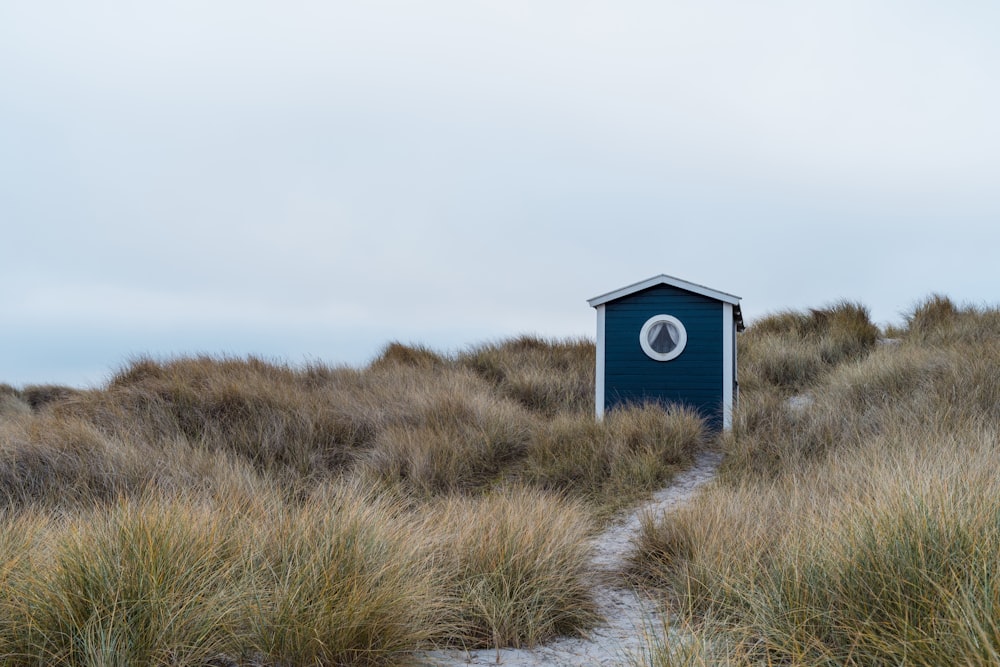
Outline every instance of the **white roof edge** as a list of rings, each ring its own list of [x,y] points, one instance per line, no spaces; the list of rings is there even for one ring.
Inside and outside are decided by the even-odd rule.
[[[588,303],[592,308],[654,286],[664,284],[738,306],[740,301],[741,297],[713,289],[663,274],[645,280],[590,299]]]

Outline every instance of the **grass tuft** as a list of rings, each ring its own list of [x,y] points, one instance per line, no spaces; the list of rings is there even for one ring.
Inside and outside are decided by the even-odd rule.
[[[563,415],[549,421],[536,437],[526,458],[524,478],[542,488],[581,495],[604,509],[603,516],[630,504],[667,483],[677,470],[693,461],[694,454],[707,443],[705,424],[694,411],[678,408],[665,410],[654,404],[624,407],[610,412],[602,422]]]
[[[406,520],[401,505],[349,485],[318,490],[302,507],[286,505],[268,513],[267,522],[257,529],[252,548],[254,604],[249,613],[253,652],[276,664],[382,664],[398,660],[403,654],[425,645],[437,632],[448,633],[434,623],[444,612],[441,596],[441,576]]]
[[[449,617],[457,632],[449,641],[470,648],[497,646],[533,646],[560,635],[580,635],[597,621],[588,578],[590,523],[582,506],[567,499],[527,488],[510,488],[475,499],[452,497],[433,507],[427,518],[437,529],[435,540],[439,558],[443,560],[449,594],[455,601]]]
[[[819,380],[829,369],[843,363],[861,359],[875,347],[880,331],[871,321],[868,309],[860,304],[843,301],[828,307],[801,312],[785,311],[763,317],[750,325],[741,340],[741,388],[748,390],[778,388],[789,394],[800,391]]]
[[[995,341],[1000,334],[1000,308],[978,308],[971,306],[958,306],[948,297],[938,294],[932,294],[916,305],[906,317],[906,328],[903,334],[905,340],[924,345],[948,347],[957,342],[969,344],[977,344]]]
[[[504,469],[521,458],[526,450],[532,431],[530,419],[519,406],[504,401],[492,402],[484,396],[474,397],[442,396],[437,400],[426,405],[417,423],[392,425],[381,432],[367,458],[368,469],[385,483],[398,483],[423,494],[468,490],[484,487],[499,476]]]
[[[932,294],[915,306],[910,314],[906,317],[907,333],[913,335],[926,337],[936,333],[945,333],[955,327],[961,316],[960,310],[949,297],[939,294]]]
[[[39,410],[48,405],[64,401],[80,394],[80,390],[69,387],[58,385],[28,385],[23,388],[20,393],[21,398],[34,410]]]
[[[0,391],[0,420],[27,416],[31,411],[30,405],[20,397],[18,393],[14,391],[7,393]]]
[[[548,341],[532,336],[522,336],[515,339],[474,348],[458,356],[457,363],[476,372],[504,396],[519,403],[529,410],[550,417],[563,412],[586,414],[592,413],[594,398],[594,343],[585,339],[572,339]]]
[[[8,506],[22,507],[37,503],[50,506],[87,503],[97,500],[110,500],[120,494],[140,491],[149,481],[148,469],[142,461],[142,453],[114,439],[107,438],[91,424],[82,419],[57,417],[50,414],[33,415],[27,412],[21,412],[0,422],[0,493]]]
[[[216,655],[233,650],[240,609],[233,598],[238,594],[230,586],[230,573],[241,545],[231,538],[220,518],[199,507],[149,499],[138,504],[126,500],[112,508],[86,512],[56,529],[49,548],[36,550],[34,567],[11,586],[18,599],[8,604],[13,626],[8,634],[8,649],[26,664],[105,665],[164,664],[203,664]]]
[[[396,364],[420,368],[430,369],[442,366],[446,363],[446,359],[426,346],[418,345],[410,346],[397,342],[393,342],[388,344],[371,364],[373,368],[389,366]]]

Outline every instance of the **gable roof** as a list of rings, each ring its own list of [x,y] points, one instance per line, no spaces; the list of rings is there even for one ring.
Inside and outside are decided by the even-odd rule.
[[[741,297],[709,288],[701,285],[682,280],[665,274],[661,274],[639,282],[587,300],[590,307],[596,307],[646,289],[660,285],[666,285],[670,286],[734,305],[734,316],[739,332],[744,329],[740,304]]]

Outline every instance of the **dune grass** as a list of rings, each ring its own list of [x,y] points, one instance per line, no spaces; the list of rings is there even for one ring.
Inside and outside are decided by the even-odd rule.
[[[665,483],[710,440],[701,420],[688,410],[635,406],[593,421],[593,344],[522,337],[448,354],[393,342],[367,367],[293,366],[257,358],[195,357],[131,360],[98,390],[0,385],[0,496],[0,657],[9,665],[405,664],[414,651],[430,647],[531,646],[560,635],[582,635],[597,621],[588,587],[587,541],[604,519]],[[686,508],[645,520],[628,575],[644,586],[663,588],[691,634],[683,643],[672,633],[648,647],[649,665],[892,665],[997,664],[1000,651],[1000,481],[1000,310],[959,305],[934,294],[916,306],[883,346],[864,306],[846,301],[812,311],[779,313],[752,323],[740,341],[741,396],[732,431],[718,439],[725,456],[719,479]]]
[[[4,595],[0,649],[5,664],[128,665],[180,665],[237,664],[247,660],[260,664],[385,664],[447,630],[433,622],[441,578],[421,541],[400,539],[402,510],[357,490],[340,488],[318,493],[303,504],[290,504],[277,493],[263,493],[243,501],[221,498],[214,502],[198,499],[149,495],[79,512],[69,518],[5,517],[3,535],[24,535],[0,544],[6,567],[0,574]]]
[[[139,357],[118,371],[103,389],[80,391],[46,389],[48,399],[32,406],[14,389],[1,397],[6,435],[0,442],[0,490],[21,503],[61,496],[70,487],[70,499],[138,494],[151,486],[183,487],[210,483],[214,468],[239,467],[276,481],[292,495],[305,493],[319,482],[343,476],[361,476],[373,483],[428,497],[445,493],[478,493],[511,481],[572,494],[608,511],[633,501],[667,479],[705,442],[704,426],[693,413],[635,406],[599,424],[592,419],[593,344],[581,340],[549,341],[524,336],[447,356],[392,342],[367,369],[313,365],[301,369],[257,358],[191,357],[163,360]],[[177,462],[182,456],[198,463],[186,471]]]
[[[560,635],[582,635],[598,621],[588,582],[589,539],[603,519],[664,483],[706,443],[703,422],[691,412],[635,405],[599,423],[593,419],[593,344],[583,340],[548,341],[527,336],[448,354],[393,342],[366,368],[290,365],[264,359],[205,356],[130,360],[99,389],[79,390],[54,386],[0,387],[0,542],[0,663],[14,665],[286,665],[401,664],[417,650],[435,647],[532,646]]]
[[[247,607],[242,610],[243,621],[248,623],[251,652],[270,664],[379,664],[392,661],[441,634],[452,634],[452,628],[436,623],[446,608],[442,595],[442,574],[425,545],[426,536],[415,530],[404,505],[352,485],[319,488],[304,504],[275,502],[245,528],[250,548]]]
[[[766,388],[771,391],[798,392],[816,382],[831,368],[843,362],[862,357],[876,345],[880,330],[870,321],[868,309],[860,304],[843,301],[834,305],[805,312],[784,311],[760,319],[747,329],[740,342],[740,381],[742,389],[751,392]]]
[[[641,494],[651,492],[663,486],[678,469],[691,463],[696,452],[706,445],[705,427],[700,417],[692,411],[682,408],[661,409],[655,406],[637,406],[610,412],[602,422],[573,415],[561,415],[546,423],[536,436],[527,455],[524,477],[533,484],[546,489],[594,498],[600,516],[604,516],[634,502]]]
[[[645,521],[631,566],[637,580],[664,588],[702,639],[679,652],[664,644],[651,650],[648,664],[971,665],[997,664],[1000,653],[997,556],[1000,552],[1000,489],[994,473],[1000,461],[1000,333],[997,310],[960,307],[937,295],[916,306],[894,345],[846,344],[853,352],[825,364],[821,372],[789,382],[780,374],[758,373],[754,391],[744,390],[732,433],[724,441],[726,455],[720,480],[685,509]],[[810,317],[781,315],[782,327],[766,319],[761,330],[748,329],[747,345],[768,348],[787,330],[785,323]],[[798,346],[789,355],[821,357],[823,333],[780,343]],[[788,400],[792,388],[810,400]]]
[[[306,500],[289,501],[279,489],[258,489],[254,496],[203,498],[154,492],[66,514],[38,509],[0,515],[0,657],[9,665],[157,665],[260,664],[370,665],[403,663],[417,649],[435,646],[529,646],[561,634],[580,634],[597,621],[586,576],[591,522],[581,503],[538,490],[514,487],[477,497],[444,496],[417,508],[403,497],[373,492],[354,482],[318,486]]]
[[[499,646],[533,646],[560,635],[580,635],[598,620],[590,592],[588,572],[589,544],[580,537],[590,534],[591,522],[584,507],[578,502],[530,488],[512,486],[476,499],[452,496],[432,504],[425,518],[429,523],[427,531],[445,574],[447,596],[453,601],[445,615],[449,625],[457,629],[446,642],[468,648]]]
[[[232,648],[231,628],[238,620],[237,592],[229,586],[240,547],[221,523],[221,517],[190,505],[181,506],[150,501],[139,504],[125,503],[84,513],[50,527],[47,541],[27,553],[33,565],[8,584],[6,614],[11,624],[4,647],[10,663],[87,665],[198,664]]]

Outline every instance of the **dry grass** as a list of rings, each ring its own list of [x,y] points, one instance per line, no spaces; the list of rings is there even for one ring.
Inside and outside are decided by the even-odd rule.
[[[863,358],[875,345],[879,335],[878,329],[871,323],[868,310],[862,305],[844,301],[831,306],[806,312],[786,311],[765,317],[755,322],[747,329],[740,342],[740,368],[741,388],[749,392],[761,389],[780,389],[787,393],[797,392],[813,384],[831,368],[843,362]]]
[[[596,498],[606,513],[633,503],[640,497],[663,486],[679,468],[691,463],[696,452],[706,444],[705,426],[693,411],[678,408],[665,411],[654,406],[632,406],[611,412],[602,422],[563,414],[546,423],[536,437],[526,460],[524,478],[543,488]]]
[[[19,393],[20,397],[33,409],[37,410],[51,403],[60,402],[81,393],[80,390],[68,387],[57,385],[27,385]]]
[[[734,431],[725,439],[726,457],[721,478],[692,504],[668,517],[647,521],[632,565],[635,577],[665,587],[703,638],[697,651],[674,655],[664,647],[651,651],[650,664],[927,665],[996,664],[1000,655],[1000,611],[996,566],[1000,545],[1000,489],[993,473],[1000,462],[1000,316],[996,310],[959,308],[937,295],[916,307],[899,345],[856,348],[865,352],[843,356],[806,381],[762,383],[742,394]],[[787,328],[771,324],[747,338],[757,345],[773,345]],[[802,354],[823,338],[822,332],[799,343]],[[808,393],[810,400],[789,402],[789,388]]]
[[[276,479],[294,496],[341,475],[361,475],[373,483],[424,496],[460,491],[476,493],[511,480],[572,493],[610,511],[661,485],[703,442],[703,427],[695,415],[652,408],[627,410],[598,426],[592,420],[593,345],[585,341],[546,341],[525,336],[446,357],[423,348],[392,343],[366,370],[317,366],[298,369],[256,358],[243,359],[198,357],[161,361],[139,357],[117,372],[103,390],[49,392],[53,399],[38,403],[30,417],[19,394],[4,394],[4,412],[21,414],[20,432],[12,432],[5,441],[12,471],[4,487],[9,496],[25,500],[61,493],[59,479],[75,477],[73,498],[86,496],[89,488],[97,499],[135,493],[153,485],[184,486],[184,473],[175,466],[178,452],[201,461],[199,471],[221,466],[250,467],[259,477]],[[191,483],[206,479],[203,472],[191,471]]]
[[[108,508],[82,513],[51,526],[45,541],[27,552],[32,565],[7,582],[9,599],[6,610],[12,624],[3,650],[12,664],[123,665],[148,664],[200,664],[235,647],[232,630],[240,620],[239,590],[231,586],[233,568],[240,563],[240,544],[218,514],[190,504],[161,503],[150,499],[141,503],[123,502]]]
[[[947,346],[956,342],[973,343],[994,341],[1000,333],[1000,309],[970,306],[959,306],[946,296],[934,294],[916,305],[906,317],[906,327],[902,334],[907,341],[937,346],[942,345]]]
[[[593,345],[586,341],[547,341],[524,336],[446,355],[421,347],[391,343],[368,368],[294,367],[255,358],[135,359],[96,390],[0,386],[0,556],[0,656],[10,665],[394,664],[426,646],[533,645],[560,634],[581,634],[596,620],[587,588],[587,539],[595,524],[667,481],[706,441],[703,422],[690,412],[639,406],[614,412],[602,422],[593,421]],[[997,663],[1000,655],[1000,591],[995,561],[1000,550],[1000,486],[992,473],[1000,462],[1000,310],[962,306],[932,295],[893,330],[897,345],[878,345],[866,308],[847,302],[803,313],[783,312],[752,324],[741,341],[741,396],[733,431],[720,440],[726,454],[720,479],[687,508],[645,522],[631,570],[637,581],[667,590],[697,638],[677,649],[670,640],[649,649],[649,664],[941,665]]]
[[[448,623],[458,631],[444,640],[468,648],[496,646],[532,646],[559,635],[578,635],[591,627],[597,619],[588,581],[589,533],[592,525],[583,506],[576,502],[530,488],[512,487],[476,499],[453,497],[432,505],[428,511],[426,533],[443,567],[449,597],[454,600],[447,613]]]
[[[257,358],[132,359],[101,388],[83,391],[51,386],[0,387],[0,492],[7,502],[0,526],[0,655],[8,665],[394,664],[404,662],[414,650],[436,646],[534,645],[557,635],[583,633],[597,620],[588,587],[587,546],[596,522],[663,483],[704,444],[704,426],[694,413],[639,406],[613,414],[601,424],[592,419],[593,345],[586,341],[550,341],[525,336],[448,355],[393,342],[367,369],[338,368],[315,364],[300,369]]]
[[[448,382],[425,394],[415,388],[406,420],[395,420],[377,434],[364,462],[368,474],[385,482],[401,484],[425,494],[483,488],[502,475],[514,463],[524,456],[537,423],[521,406],[491,394],[479,378],[462,369],[448,371]]]
[[[259,488],[253,496],[220,495],[214,499],[152,493],[70,513],[30,510],[0,516],[0,654],[8,665],[149,665],[260,664],[371,665],[404,662],[414,650],[435,646],[532,645],[559,634],[580,634],[596,621],[586,576],[591,521],[581,504],[537,490],[514,488],[475,498],[451,496],[417,508],[403,499],[360,489],[356,482],[318,487],[307,500],[290,502],[276,489]]]
[[[524,336],[449,355],[393,342],[368,368],[292,367],[259,359],[195,358],[132,361],[99,390],[0,387],[0,489],[8,502],[0,521],[0,651],[6,664],[394,664],[425,646],[531,646],[557,635],[582,633],[596,621],[588,590],[587,539],[598,522],[660,485],[707,443],[703,423],[692,412],[639,406],[612,412],[602,423],[592,420],[592,345],[584,341],[544,341]],[[892,333],[901,343],[881,346],[864,307],[846,302],[813,311],[779,313],[751,325],[741,342],[741,396],[732,431],[720,439],[725,455],[721,478],[688,507],[645,522],[630,571],[636,581],[666,590],[697,638],[679,647],[670,639],[649,647],[648,664],[936,665],[997,663],[1000,656],[1000,481],[1000,312],[931,296]]]
[[[276,502],[246,530],[252,535],[249,608],[243,610],[243,619],[249,626],[251,651],[269,664],[379,664],[395,661],[441,634],[452,634],[450,627],[436,622],[445,611],[442,574],[402,504],[350,485],[318,489],[303,505]]]
[[[3,520],[0,580],[4,593],[0,648],[6,664],[128,665],[179,665],[236,664],[246,660],[259,664],[381,664],[392,662],[446,630],[433,622],[440,610],[441,577],[429,553],[401,521],[402,509],[348,487],[317,494],[303,504],[288,504],[279,493],[263,491],[242,501],[222,497],[213,502],[185,497],[147,496],[77,513],[59,521],[28,513]]]
[[[35,502],[51,505],[71,504],[109,498],[143,488],[149,481],[148,470],[143,460],[142,452],[105,437],[91,424],[79,418],[59,418],[49,414],[35,415],[28,411],[6,416],[0,424],[0,491],[7,506],[19,507]]]
[[[12,389],[9,391],[2,391],[3,387],[0,385],[0,419],[7,419],[30,414],[31,408],[29,404],[20,397],[19,393]]]
[[[530,336],[523,336],[512,340],[480,346],[458,356],[457,363],[472,369],[505,396],[532,411],[550,417],[561,413],[590,414],[594,403],[594,344],[587,339],[573,339],[550,341]]]

